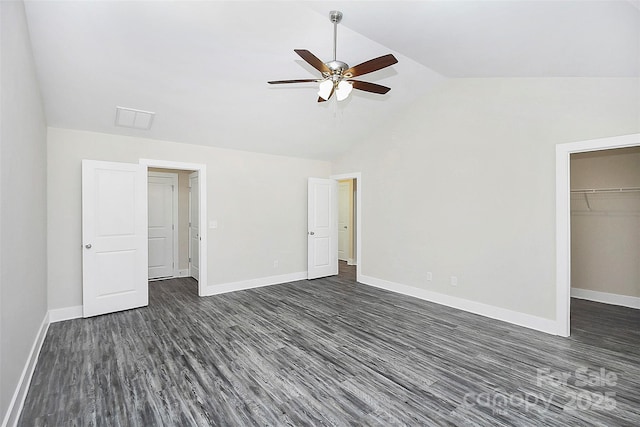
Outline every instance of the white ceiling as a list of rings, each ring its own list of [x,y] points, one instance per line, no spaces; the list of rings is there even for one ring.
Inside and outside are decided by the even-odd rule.
[[[446,78],[477,77],[640,77],[640,11],[635,0],[575,1],[549,0],[449,1],[346,1],[298,2],[268,1],[125,2],[117,1],[26,1],[26,12],[49,126],[70,128],[328,160],[374,130],[375,124],[387,119]],[[331,60],[333,28],[327,17],[331,9],[341,10],[345,16],[338,29],[338,59],[353,65],[392,52],[400,63],[360,78],[393,88],[383,96],[356,91],[347,101],[318,103],[314,84],[270,86],[268,80],[318,77],[318,72],[302,61],[292,49],[306,48],[324,60]],[[146,131],[114,126],[116,105],[157,112],[152,128]]]

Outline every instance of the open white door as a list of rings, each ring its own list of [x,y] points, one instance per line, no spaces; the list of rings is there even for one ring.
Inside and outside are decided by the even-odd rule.
[[[337,200],[337,181],[332,179],[309,178],[308,183],[308,280],[338,274],[338,223]]]
[[[189,265],[189,275],[199,281],[200,240],[199,219],[200,206],[199,205],[199,176],[198,172],[194,172],[189,175],[190,200],[189,201]]]
[[[82,219],[83,259],[83,316],[87,317],[129,309],[148,305],[147,200],[147,170],[145,165],[83,160],[82,165]]]

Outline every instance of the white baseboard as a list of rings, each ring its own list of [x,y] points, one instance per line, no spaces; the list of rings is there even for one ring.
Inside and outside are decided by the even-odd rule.
[[[177,275],[175,277],[181,278],[185,277],[189,277],[189,269],[183,269],[177,271]]]
[[[49,310],[49,317],[50,323],[54,323],[67,320],[82,318],[83,314],[83,308],[80,304],[80,306],[74,306],[56,309]]]
[[[640,298],[636,297],[596,291],[578,288],[571,288],[571,297],[603,303],[627,307],[629,308],[640,309]]]
[[[347,261],[347,265],[353,266],[358,264],[357,263],[355,259],[349,258]]]
[[[440,293],[400,284],[368,276],[360,276],[359,281],[364,284],[376,287],[458,309],[487,317],[525,327],[554,335],[560,335],[557,321],[507,309]]]
[[[20,416],[32,378],[42,346],[48,330],[49,324],[49,313],[46,312],[33,344],[20,377],[17,385],[2,423],[2,427],[16,426]]]
[[[306,280],[307,276],[307,272],[306,271],[300,272],[281,275],[271,276],[260,278],[215,285],[210,285],[206,287],[203,296],[208,296],[242,290],[290,282],[301,280]]]

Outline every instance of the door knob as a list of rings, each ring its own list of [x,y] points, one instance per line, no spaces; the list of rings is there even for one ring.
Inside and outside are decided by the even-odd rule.
[[[86,244],[85,247],[87,249],[91,249],[92,245],[90,244]]]
[[[344,225],[344,229],[347,229],[349,227],[345,226]]]
[[[309,235],[314,235],[315,234],[312,230],[311,232],[310,230]]]

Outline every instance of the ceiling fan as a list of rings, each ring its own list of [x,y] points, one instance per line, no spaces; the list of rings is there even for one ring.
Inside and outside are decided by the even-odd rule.
[[[373,72],[391,66],[399,61],[391,54],[378,57],[362,63],[351,68],[345,63],[336,59],[337,25],[342,19],[343,14],[339,11],[331,11],[329,17],[334,26],[333,60],[329,62],[323,62],[308,50],[298,49],[294,50],[301,58],[316,69],[321,72],[323,78],[313,79],[281,80],[267,82],[272,84],[308,83],[313,82],[319,83],[318,102],[328,101],[335,91],[338,102],[346,99],[353,89],[379,94],[386,94],[391,88],[373,83],[352,79],[352,78]]]

